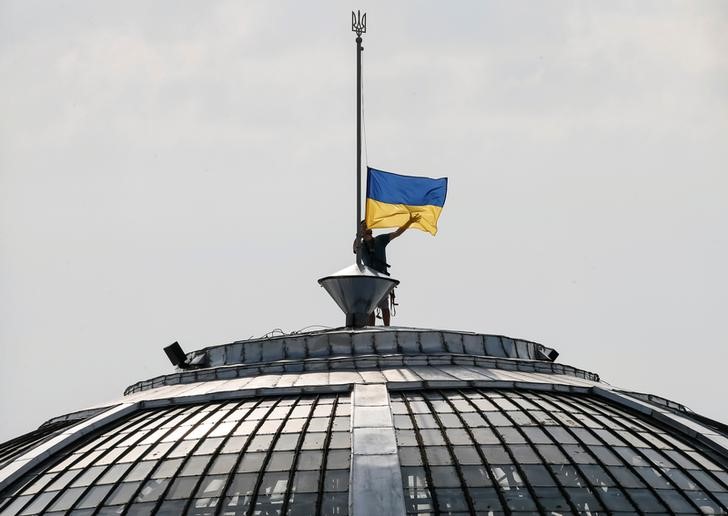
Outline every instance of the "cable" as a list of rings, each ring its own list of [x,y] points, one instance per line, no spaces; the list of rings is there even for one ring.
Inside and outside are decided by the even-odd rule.
[[[267,338],[271,337],[275,335],[286,335],[286,333],[280,328],[274,328],[260,337],[257,337],[260,339]]]
[[[298,334],[302,333],[307,330],[314,328],[320,328],[318,329],[328,330],[333,328],[331,326],[319,325],[310,325],[305,327],[298,330],[292,332],[292,334]]]
[[[294,335],[302,333],[307,330],[314,328],[325,330],[329,330],[333,328],[331,326],[321,325],[315,324],[317,325],[310,325],[300,329],[292,331],[289,334],[280,328],[275,328],[271,330],[263,335],[257,338],[251,335],[250,340],[254,340],[268,338],[275,336],[279,336]]]

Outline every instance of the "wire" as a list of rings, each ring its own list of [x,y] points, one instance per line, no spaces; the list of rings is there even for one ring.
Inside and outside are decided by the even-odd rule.
[[[316,328],[326,330],[332,329],[332,327],[331,326],[319,325],[310,325],[305,327],[298,330],[292,332],[292,334],[298,334],[302,333],[307,330],[314,328]]]
[[[280,328],[275,328],[260,337],[257,337],[261,339],[263,338],[267,338],[271,337],[275,335],[286,335],[286,333]]]
[[[305,331],[310,329],[315,328],[326,330],[332,329],[332,326],[318,325],[310,325],[300,329],[292,331],[289,334],[280,328],[275,328],[271,330],[263,335],[257,338],[251,335],[250,339],[248,340],[269,338],[275,336],[279,336],[294,335],[299,334]]]

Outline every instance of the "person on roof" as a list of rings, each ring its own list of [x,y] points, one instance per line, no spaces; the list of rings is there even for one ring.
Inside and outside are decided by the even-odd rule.
[[[393,239],[398,237],[404,233],[412,224],[418,222],[421,217],[419,213],[410,214],[409,220],[394,232],[382,234],[374,237],[371,229],[367,227],[366,222],[362,219],[359,233],[354,241],[353,250],[355,254],[360,253],[362,263],[374,270],[385,275],[389,275],[387,268],[391,267],[386,260],[386,247]],[[381,309],[384,326],[390,326],[390,319],[389,296],[385,296],[378,306]],[[373,312],[369,317],[368,326],[375,326],[375,315]]]

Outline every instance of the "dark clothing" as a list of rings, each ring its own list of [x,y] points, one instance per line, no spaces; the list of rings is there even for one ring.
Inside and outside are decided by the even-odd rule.
[[[389,275],[387,269],[389,266],[386,261],[386,247],[390,241],[390,234],[379,235],[368,241],[363,239],[362,246],[362,263],[378,272]]]

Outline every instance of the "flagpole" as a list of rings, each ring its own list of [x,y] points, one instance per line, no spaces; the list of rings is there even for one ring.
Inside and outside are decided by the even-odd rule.
[[[356,87],[357,125],[356,131],[357,137],[357,154],[356,177],[356,230],[355,234],[359,236],[360,228],[360,224],[362,219],[361,214],[361,133],[361,67],[362,39],[361,35],[366,32],[366,12],[362,15],[360,11],[352,12],[352,31],[357,34],[356,40],[357,54],[357,83]],[[357,264],[361,266],[361,253],[357,252]]]

